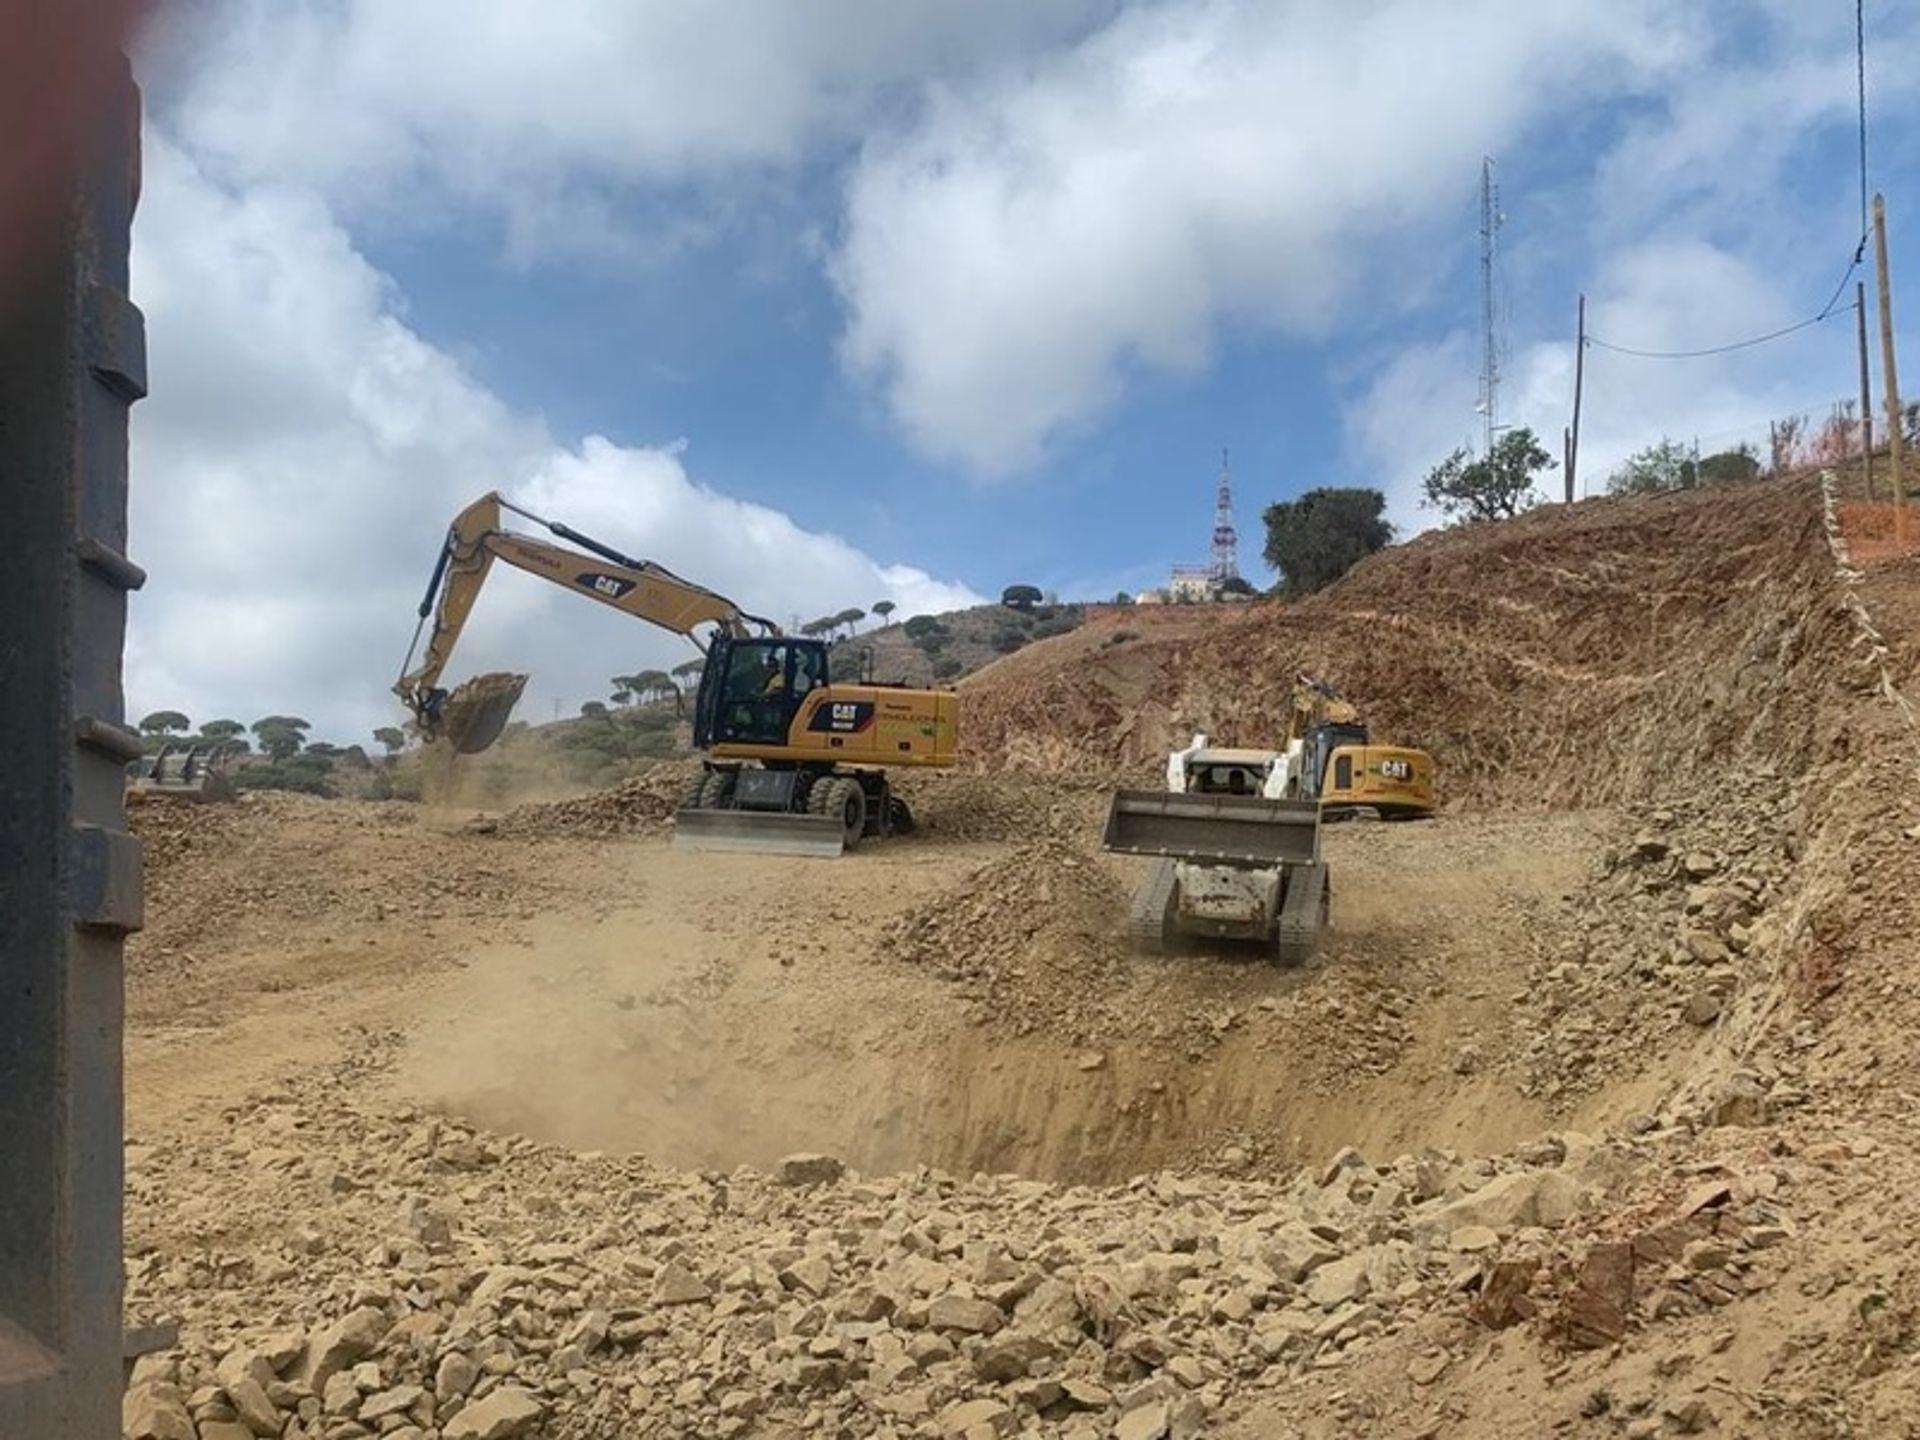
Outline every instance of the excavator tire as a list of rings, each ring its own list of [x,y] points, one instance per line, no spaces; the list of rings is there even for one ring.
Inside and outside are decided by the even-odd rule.
[[[1311,958],[1330,920],[1330,883],[1327,866],[1323,861],[1292,867],[1288,876],[1276,933],[1276,958],[1282,966],[1299,966]]]
[[[697,808],[714,809],[728,808],[734,790],[735,776],[729,771],[709,771],[704,776]]]
[[[711,773],[703,769],[688,777],[682,788],[679,803],[680,808],[699,808],[702,804],[706,783]]]
[[[887,809],[888,833],[896,835],[912,834],[916,827],[916,823],[907,802],[896,795],[889,793],[887,800]]]
[[[1154,860],[1146,878],[1133,897],[1129,915],[1129,933],[1133,948],[1145,954],[1166,955],[1173,952],[1177,944],[1177,929],[1174,916],[1177,880],[1176,862],[1171,859],[1161,858]]]
[[[839,818],[843,829],[845,850],[853,850],[865,835],[867,818],[867,802],[864,790],[855,778],[835,776],[816,782],[808,798],[810,813]]]

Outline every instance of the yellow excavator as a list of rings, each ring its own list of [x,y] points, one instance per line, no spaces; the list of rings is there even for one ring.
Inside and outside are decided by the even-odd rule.
[[[911,811],[888,783],[892,767],[950,767],[957,759],[957,699],[953,691],[832,680],[826,641],[785,635],[769,620],[746,613],[725,597],[489,492],[455,516],[432,573],[396,693],[406,703],[423,738],[446,741],[456,753],[477,753],[496,741],[525,685],[526,675],[482,675],[450,693],[439,681],[495,558],[622,612],[689,638],[706,655],[693,708],[694,743],[707,757],[688,784],[676,815],[676,847],[835,856],[866,838],[911,830]],[[578,549],[504,529],[503,512],[518,515]]]
[[[1427,818],[1435,812],[1434,763],[1430,753],[1416,748],[1373,743],[1359,711],[1328,685],[1303,674],[1296,677],[1285,747],[1287,759],[1286,795],[1318,801],[1323,816],[1332,819],[1366,816],[1387,819]]]

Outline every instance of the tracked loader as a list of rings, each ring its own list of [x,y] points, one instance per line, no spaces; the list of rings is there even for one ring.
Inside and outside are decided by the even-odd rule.
[[[1286,752],[1212,747],[1204,735],[1195,735],[1192,744],[1168,757],[1165,791],[1120,791],[1112,798],[1102,844],[1110,852],[1150,857],[1152,863],[1130,906],[1129,929],[1135,948],[1154,955],[1177,950],[1182,938],[1250,942],[1268,947],[1282,964],[1300,964],[1311,956],[1329,920],[1330,882],[1320,851],[1320,808],[1317,800],[1287,796],[1290,778]]]
[[[419,624],[395,691],[407,705],[423,738],[446,741],[455,753],[476,753],[495,743],[524,688],[526,675],[484,674],[449,692],[438,682],[494,559],[690,639],[706,656],[693,706],[693,744],[705,753],[701,770],[689,780],[674,820],[676,847],[833,857],[867,839],[911,830],[911,810],[890,784],[889,771],[903,767],[950,767],[957,759],[957,699],[952,691],[834,679],[826,641],[785,635],[773,622],[746,613],[725,597],[489,493],[453,520],[419,608]],[[503,512],[512,512],[571,543],[566,547],[503,528]],[[424,631],[427,643],[419,666],[412,664]]]

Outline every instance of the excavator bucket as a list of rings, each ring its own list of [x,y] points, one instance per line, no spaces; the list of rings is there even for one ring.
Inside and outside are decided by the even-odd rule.
[[[673,846],[678,849],[833,858],[842,854],[845,848],[845,830],[838,816],[682,806],[676,813]]]
[[[1147,791],[1119,791],[1113,796],[1102,844],[1107,851],[1167,858],[1190,863],[1258,867],[1312,863],[1318,857],[1319,806],[1312,800],[1269,799],[1255,796]]]
[[[503,672],[490,672],[473,677],[451,692],[440,704],[437,727],[439,735],[459,754],[473,754],[486,750],[499,738],[528,680],[528,675]]]

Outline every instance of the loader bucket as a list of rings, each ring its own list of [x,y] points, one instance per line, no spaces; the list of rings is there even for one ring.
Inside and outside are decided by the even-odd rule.
[[[1122,790],[1113,796],[1102,844],[1107,851],[1169,858],[1190,863],[1256,866],[1309,863],[1318,858],[1319,806],[1312,800],[1279,800],[1248,796]]]
[[[676,812],[673,846],[677,849],[833,858],[842,854],[845,847],[845,830],[838,817],[725,808],[683,807]]]
[[[486,750],[499,738],[528,680],[527,675],[504,672],[490,672],[473,677],[448,694],[438,707],[437,732],[459,754],[473,754]]]

